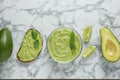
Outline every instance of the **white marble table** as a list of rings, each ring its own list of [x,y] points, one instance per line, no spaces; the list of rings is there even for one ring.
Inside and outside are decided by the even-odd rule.
[[[114,63],[107,62],[102,56],[99,29],[103,26],[109,26],[117,36],[120,41],[120,0],[0,0],[0,29],[4,27],[8,27],[11,30],[13,38],[14,45],[13,52],[10,58],[7,62],[3,63],[0,63],[0,78],[7,78],[11,79],[18,78],[23,79],[23,78],[27,79],[32,78],[41,78],[50,79],[58,78],[60,79],[67,78],[74,79],[72,78],[79,79],[87,79],[87,78],[91,79],[95,78],[99,79],[104,78],[120,78],[120,59],[118,62]],[[87,44],[83,44],[83,50],[89,46],[90,45],[96,45],[97,49],[93,55],[89,58],[85,60],[81,58],[81,55],[75,60],[69,63],[65,64],[61,64],[56,62],[52,59],[47,51],[46,46],[46,41],[49,35],[54,29],[62,27],[67,27],[75,29],[83,38],[83,31],[86,26],[91,25],[93,26],[93,33],[89,43]],[[30,63],[22,63],[17,60],[16,55],[21,44],[24,35],[26,31],[30,28],[31,28],[31,25],[35,28],[40,31],[43,37],[44,42],[42,51],[38,58],[34,61]]]

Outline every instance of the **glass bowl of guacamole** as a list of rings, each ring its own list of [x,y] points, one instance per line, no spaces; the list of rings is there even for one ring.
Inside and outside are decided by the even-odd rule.
[[[76,31],[69,28],[63,27],[64,28],[59,28],[55,30],[49,35],[47,43],[47,48],[50,55],[53,59],[54,60],[61,63],[66,63],[70,62],[76,58],[77,57],[78,57],[82,49],[82,41],[80,36]]]

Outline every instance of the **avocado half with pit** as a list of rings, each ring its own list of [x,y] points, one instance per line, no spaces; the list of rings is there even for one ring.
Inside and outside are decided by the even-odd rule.
[[[107,61],[114,62],[118,61],[120,57],[120,44],[118,39],[117,38],[108,27],[104,27],[100,29],[100,32],[102,44],[102,53],[104,57]]]
[[[37,58],[39,55],[42,49],[43,43],[42,35],[39,33],[40,32],[36,30],[32,28],[28,30],[25,35],[23,41],[19,50],[17,54],[18,61],[19,60],[22,62],[30,62]]]

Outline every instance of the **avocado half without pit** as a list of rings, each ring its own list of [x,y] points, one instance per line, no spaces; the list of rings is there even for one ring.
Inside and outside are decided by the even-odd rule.
[[[107,61],[114,62],[118,61],[120,57],[120,44],[118,39],[117,38],[108,27],[104,27],[100,29],[100,32],[102,44],[102,53],[104,57]]]
[[[18,61],[19,60],[22,62],[30,62],[37,58],[39,55],[42,49],[43,43],[42,35],[39,33],[40,32],[35,29],[32,28],[28,30],[25,35],[23,41],[19,50],[17,54]]]

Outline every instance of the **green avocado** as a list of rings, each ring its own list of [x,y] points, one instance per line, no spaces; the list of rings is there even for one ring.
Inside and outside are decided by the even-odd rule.
[[[17,56],[18,60],[25,63],[26,62],[30,62],[37,58],[39,55],[42,49],[43,42],[42,37],[42,35],[36,30],[32,28],[33,29],[29,29],[26,33],[24,37],[23,41],[19,50],[17,54]]]
[[[115,62],[119,60],[120,56],[120,45],[119,41],[116,37],[108,27],[104,27],[100,29],[100,32],[102,44],[102,53],[105,59],[110,62]]]
[[[8,60],[12,53],[13,47],[13,42],[10,30],[8,28],[4,28],[0,30],[0,62],[4,62]]]

